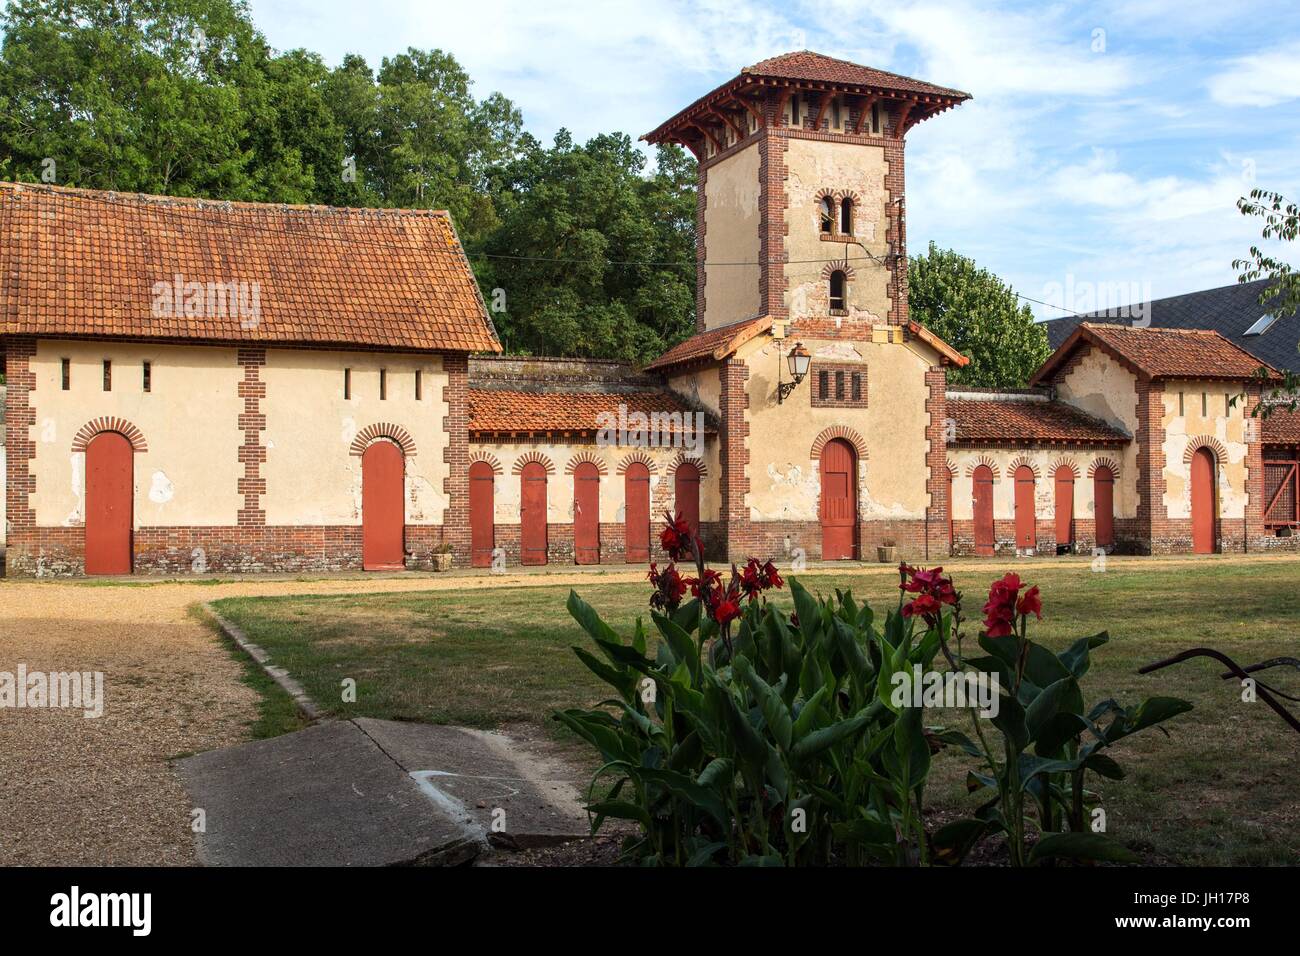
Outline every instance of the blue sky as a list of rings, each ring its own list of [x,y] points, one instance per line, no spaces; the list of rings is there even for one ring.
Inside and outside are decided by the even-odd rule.
[[[1235,200],[1256,184],[1300,197],[1300,4],[1227,0],[1124,0],[1091,3],[865,0],[708,0],[692,3],[663,0],[252,0],[253,19],[276,48],[308,47],[335,63],[347,52],[360,52],[372,63],[409,45],[450,50],[473,75],[479,96],[498,89],[521,106],[528,129],[546,140],[563,125],[580,137],[616,129],[639,136],[749,63],[788,50],[806,48],[967,90],[975,100],[919,126],[908,136],[908,244],[914,253],[932,241],[972,256],[1029,296],[1083,309],[1089,291],[1131,298],[1168,295],[1234,282],[1231,264],[1258,236],[1258,227],[1235,210]],[[1034,306],[1041,317],[1061,311]]]

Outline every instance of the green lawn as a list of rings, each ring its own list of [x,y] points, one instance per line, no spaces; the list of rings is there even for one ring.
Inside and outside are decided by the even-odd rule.
[[[1237,684],[1219,679],[1220,667],[1203,658],[1143,677],[1138,667],[1191,646],[1214,646],[1245,664],[1280,655],[1300,656],[1300,559],[1112,559],[1104,574],[1076,559],[1016,563],[1016,570],[1043,590],[1044,620],[1033,628],[1033,637],[1058,649],[1080,635],[1108,629],[1113,641],[1097,652],[1083,688],[1090,702],[1112,696],[1127,704],[1152,695],[1182,696],[1196,708],[1168,724],[1169,736],[1153,730],[1119,744],[1113,754],[1129,772],[1122,782],[1089,779],[1104,795],[1110,832],[1153,861],[1195,864],[1279,864],[1300,862],[1300,738],[1262,703],[1243,704]],[[323,707],[341,716],[369,716],[492,727],[524,721],[547,730],[585,767],[592,764],[578,741],[564,738],[549,713],[562,707],[588,705],[608,695],[568,649],[586,639],[564,610],[568,587],[547,586],[540,577],[535,585],[376,595],[227,599],[215,605],[295,676]],[[879,609],[896,600],[896,576],[883,568],[809,572],[801,577],[814,592],[847,587]],[[648,585],[593,582],[580,591],[623,634],[645,610]],[[926,803],[948,814],[970,804],[961,783],[972,759],[953,750],[940,754]],[[968,613],[977,617],[988,583],[1004,569],[1003,563],[954,562],[957,587],[966,589]],[[1300,672],[1275,668],[1264,677],[1295,695],[1300,691]],[[349,677],[357,682],[357,703],[342,702],[342,682]]]

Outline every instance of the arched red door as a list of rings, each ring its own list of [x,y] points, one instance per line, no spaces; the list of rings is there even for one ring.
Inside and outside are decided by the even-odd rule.
[[[1035,474],[1029,466],[1020,465],[1015,472],[1015,489],[1014,493],[1016,546],[1017,550],[1033,550],[1036,544],[1035,523]]]
[[[647,563],[650,558],[650,474],[648,466],[642,462],[633,462],[627,468],[625,475],[625,554],[627,563]]]
[[[991,467],[981,464],[973,470],[972,485],[973,527],[976,556],[992,556],[995,552],[995,541],[993,509],[993,495],[994,479]]]
[[[95,436],[87,447],[85,465],[85,574],[131,574],[132,566],[133,491],[133,449],[129,440],[117,432],[104,432]]]
[[[599,527],[599,470],[593,462],[582,462],[574,470],[574,510],[573,523],[575,564],[600,564]]]
[[[365,449],[362,459],[362,557],[364,570],[395,570],[405,568],[404,537],[404,457],[398,446],[389,441],[379,439]]]
[[[1216,463],[1213,453],[1203,446],[1194,453],[1191,464],[1191,497],[1193,552],[1199,554],[1214,553],[1216,549],[1215,532],[1217,503],[1215,475]]]
[[[822,560],[854,559],[856,555],[856,528],[857,524],[856,499],[856,452],[844,439],[832,439],[823,447],[820,458],[821,497],[820,502],[820,516],[822,535]]]
[[[1114,474],[1108,466],[1098,466],[1094,471],[1094,500],[1096,547],[1101,548],[1110,547],[1114,542]]]
[[[477,461],[471,464],[469,472],[469,503],[471,538],[471,564],[475,567],[490,567],[495,546],[494,511],[494,471],[492,465],[485,461]]]
[[[693,535],[699,534],[700,470],[693,462],[681,462],[675,471],[674,488],[676,513],[685,518]]]
[[[1075,475],[1072,468],[1063,466],[1057,468],[1054,475],[1055,497],[1054,496],[1055,534],[1057,547],[1072,545],[1074,540],[1074,495]]]
[[[525,565],[545,565],[547,561],[548,527],[547,522],[547,475],[545,466],[537,462],[530,462],[524,466],[521,476],[521,563]]]

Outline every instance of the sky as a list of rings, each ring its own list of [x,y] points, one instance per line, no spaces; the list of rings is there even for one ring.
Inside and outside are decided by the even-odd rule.
[[[372,64],[409,46],[447,49],[468,69],[480,97],[499,90],[521,107],[527,128],[544,141],[564,126],[581,139],[609,130],[641,135],[758,59],[792,50],[809,49],[968,91],[974,100],[915,127],[907,136],[908,251],[921,253],[931,241],[972,257],[1028,297],[1053,304],[1032,306],[1041,318],[1218,286],[1236,281],[1232,263],[1259,239],[1260,224],[1237,211],[1236,200],[1257,186],[1300,198],[1300,3],[1239,0],[1120,0],[1088,3],[957,0],[704,0],[692,3],[667,0],[250,0],[254,21],[277,49],[307,47],[336,64],[346,52],[361,53]]]

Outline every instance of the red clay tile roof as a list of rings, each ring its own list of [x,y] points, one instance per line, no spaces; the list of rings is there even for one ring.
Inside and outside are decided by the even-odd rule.
[[[612,424],[618,428],[620,405],[626,410],[625,415],[640,412],[646,414],[688,414],[695,411],[668,390],[637,392],[600,391],[565,392],[508,390],[490,388],[469,388],[470,433],[570,432],[575,433],[593,433]],[[706,416],[705,432],[716,432],[716,425]],[[666,431],[675,432],[676,428],[665,425]]]
[[[1030,385],[1051,380],[1054,373],[1066,363],[1074,350],[1082,344],[1091,343],[1118,359],[1144,378],[1191,378],[1244,379],[1253,378],[1262,366],[1268,369],[1271,378],[1277,378],[1279,373],[1213,330],[1146,328],[1084,322],[1075,331],[1030,379]]]
[[[1262,439],[1265,444],[1285,444],[1300,445],[1300,411],[1296,412],[1279,409],[1263,419],[1261,429]]]
[[[743,68],[741,72],[746,75],[827,83],[836,85],[870,87],[886,90],[969,99],[970,95],[962,91],[936,85],[924,81],[805,50],[782,54]]]
[[[1064,403],[1029,400],[1001,399],[969,399],[947,398],[947,416],[956,422],[956,439],[948,442],[950,446],[1010,445],[1023,446],[1042,444],[1119,445],[1131,440],[1125,433]]]
[[[371,210],[221,202],[0,183],[0,248],[8,249],[8,265],[0,257],[0,334],[118,336],[266,343],[304,343],[420,350],[497,351],[501,349],[448,213],[422,210]],[[164,310],[177,275],[205,292],[200,315]],[[244,310],[207,292],[229,283],[241,283]],[[182,291],[181,304],[198,300]]]
[[[772,322],[771,317],[761,317],[700,333],[685,340],[647,365],[645,370],[658,370],[694,362],[719,361],[734,354],[737,349],[746,342],[771,328]]]

